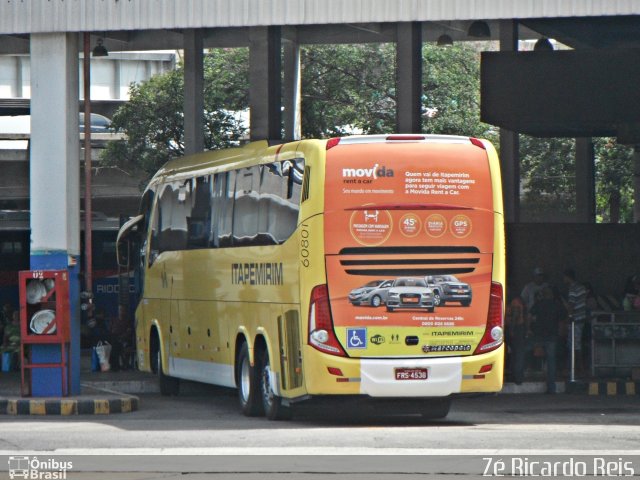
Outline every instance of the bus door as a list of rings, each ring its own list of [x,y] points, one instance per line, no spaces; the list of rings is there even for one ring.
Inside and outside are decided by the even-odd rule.
[[[141,289],[140,278],[142,275],[141,261],[139,257],[141,245],[140,244],[141,230],[144,218],[143,214],[131,218],[120,227],[116,242],[116,252],[118,268],[118,308],[119,312],[125,312],[131,316],[136,306],[141,294]],[[131,285],[133,284],[133,292],[131,292]]]
[[[366,143],[343,141],[327,151],[325,206],[325,246],[328,290],[336,334],[349,357],[420,357],[472,355],[485,332],[491,287],[494,231],[491,179],[486,151],[466,138],[456,137],[452,140],[394,141],[383,138]]]

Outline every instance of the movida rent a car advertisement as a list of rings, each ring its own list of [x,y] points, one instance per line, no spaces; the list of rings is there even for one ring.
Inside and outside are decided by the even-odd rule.
[[[351,356],[407,355],[417,348],[420,355],[471,355],[485,330],[488,309],[494,242],[494,218],[491,179],[486,151],[472,144],[396,143],[390,144],[346,145],[330,149],[327,156],[325,202],[325,244],[329,294],[336,333]],[[405,339],[408,335],[418,337],[418,345],[407,345]],[[357,331],[359,339],[357,344],[349,340]]]

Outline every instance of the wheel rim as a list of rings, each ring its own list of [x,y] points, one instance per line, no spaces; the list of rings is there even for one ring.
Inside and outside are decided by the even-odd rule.
[[[262,390],[263,402],[266,408],[271,406],[273,402],[273,396],[274,396],[270,381],[270,373],[271,375],[270,366],[267,358],[263,367],[262,374],[262,380],[261,384]]]
[[[250,393],[250,368],[249,363],[247,358],[243,358],[241,366],[240,379],[240,385],[241,397],[244,403],[248,402]]]
[[[372,299],[372,304],[374,307],[378,307],[381,303],[381,301],[380,297],[376,296],[375,295]]]
[[[436,306],[440,305],[441,299],[440,295],[437,293],[435,294],[434,295],[434,305]]]

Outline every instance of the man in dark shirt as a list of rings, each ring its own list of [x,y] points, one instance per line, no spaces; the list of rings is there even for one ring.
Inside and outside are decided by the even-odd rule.
[[[542,289],[538,298],[532,307],[530,312],[531,318],[530,324],[531,336],[531,348],[537,345],[543,346],[545,352],[547,371],[547,393],[556,393],[556,374],[557,364],[556,357],[560,323],[564,314],[563,309],[559,302],[555,300],[552,289],[547,286]]]

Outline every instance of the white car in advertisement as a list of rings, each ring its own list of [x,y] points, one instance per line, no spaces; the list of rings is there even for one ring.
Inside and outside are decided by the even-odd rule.
[[[386,307],[388,312],[392,312],[398,309],[414,309],[425,310],[429,312],[434,312],[434,304],[432,290],[428,287],[424,278],[406,277],[398,277],[388,291]]]

